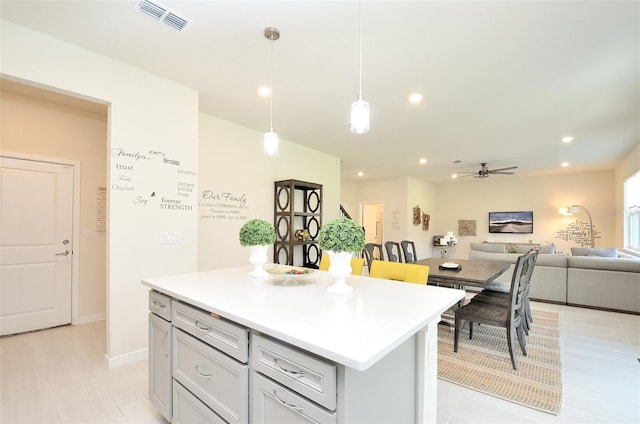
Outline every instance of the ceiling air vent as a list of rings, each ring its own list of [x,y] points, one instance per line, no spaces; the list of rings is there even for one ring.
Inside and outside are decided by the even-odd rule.
[[[183,31],[191,25],[192,21],[176,13],[165,6],[153,1],[147,0],[143,0],[138,3],[137,9],[148,16],[169,26],[178,31]]]

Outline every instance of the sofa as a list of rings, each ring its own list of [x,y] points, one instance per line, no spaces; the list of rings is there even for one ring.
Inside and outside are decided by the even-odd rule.
[[[486,287],[507,292],[517,257],[534,247],[539,248],[539,254],[531,281],[530,298],[534,300],[640,314],[640,259],[620,252],[615,248],[572,248],[571,256],[555,252],[555,246],[542,246],[523,244],[497,243],[470,243],[469,259],[497,260],[511,263],[511,268]]]

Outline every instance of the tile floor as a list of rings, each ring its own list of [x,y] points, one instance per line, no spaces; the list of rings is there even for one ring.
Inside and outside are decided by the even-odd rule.
[[[15,336],[0,338],[0,423],[167,423],[147,399],[147,360],[111,369],[107,369],[105,358],[105,322],[77,326],[69,326]],[[438,423],[640,423],[640,316],[592,310],[540,303],[532,303],[533,308],[559,312],[564,369],[564,396],[560,415],[554,416],[510,403],[442,381],[438,382]]]

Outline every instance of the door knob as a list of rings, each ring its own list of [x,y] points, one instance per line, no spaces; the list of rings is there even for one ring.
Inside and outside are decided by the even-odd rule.
[[[69,250],[65,250],[64,252],[58,253],[57,252],[56,256],[66,256],[70,254]]]

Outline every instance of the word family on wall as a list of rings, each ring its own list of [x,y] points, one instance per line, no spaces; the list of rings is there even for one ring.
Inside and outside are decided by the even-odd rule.
[[[202,190],[199,206],[201,220],[247,220],[247,212],[249,208],[247,205],[247,199],[245,193],[239,194],[228,191]]]
[[[566,229],[558,230],[555,237],[557,239],[561,239],[565,241],[571,241],[582,246],[588,246],[591,242],[591,231],[593,231],[593,239],[601,238],[600,232],[595,230],[595,225],[590,226],[589,223],[581,220],[576,220],[576,221],[567,225]]]
[[[145,152],[131,151],[121,148],[113,148],[111,152],[112,160],[112,179],[111,190],[113,194],[120,193],[126,195],[130,195],[132,204],[138,207],[153,207],[169,213],[180,213],[186,211],[193,211],[192,198],[196,189],[197,172],[181,167],[181,161],[164,152],[152,150]]]

